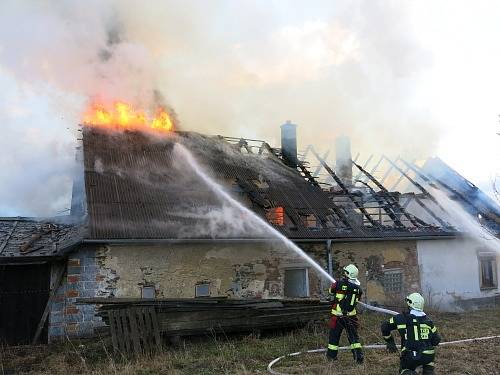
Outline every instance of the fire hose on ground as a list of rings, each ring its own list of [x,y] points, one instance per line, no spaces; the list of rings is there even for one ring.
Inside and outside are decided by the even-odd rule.
[[[329,274],[302,250],[282,234],[271,226],[252,211],[242,205],[228,194],[224,189],[204,173],[191,154],[182,144],[176,143],[174,150],[182,155],[193,168],[196,174],[218,195],[234,205],[240,208],[242,212],[254,217],[257,221],[271,232],[275,236],[283,241],[293,250],[297,253],[313,266],[322,275],[333,283],[336,280]],[[277,358],[270,362],[267,368],[270,373],[276,375],[288,375],[274,371],[271,367],[281,360],[288,357],[292,357],[307,353],[317,353],[324,352],[327,350],[325,348],[287,354]],[[500,334],[496,336],[491,336],[445,342],[439,345],[448,345],[460,343],[487,340],[495,338],[500,338]],[[360,302],[359,304],[369,310],[392,315],[397,315],[397,312],[379,307],[373,306]],[[375,344],[364,346],[367,349],[378,349],[385,348],[385,345]],[[339,347],[340,351],[350,349],[350,347]]]
[[[274,359],[268,364],[267,369],[270,374],[277,375],[288,375],[288,374],[275,371],[272,367],[283,359],[291,357],[295,357],[300,355],[305,354],[321,353],[326,352],[326,348],[319,348],[321,349],[316,349],[299,352],[292,353],[284,355]],[[457,340],[440,343],[439,346],[444,346],[463,343],[470,342],[474,342],[494,339],[496,338],[500,338],[500,335],[495,335],[493,336],[489,336]],[[391,310],[365,304],[365,303],[360,302],[358,303],[367,309],[378,312],[393,315],[397,315],[398,313]],[[385,349],[387,345],[383,344],[372,344],[364,346],[365,349]],[[339,347],[339,350],[349,350],[352,348],[349,346],[345,346],[343,347]]]
[[[285,358],[298,356],[303,354],[320,353],[326,352],[326,348],[320,348],[322,349],[317,349],[298,352],[287,354],[280,357],[276,358],[269,363],[267,367],[268,372],[274,375],[287,375],[289,374],[279,372],[272,369],[274,365]],[[500,338],[500,335],[493,336],[489,336],[474,338],[451,341],[440,343],[439,346],[444,346],[463,343],[470,342],[475,342]],[[387,345],[383,344],[373,344],[362,347],[368,349],[385,349]],[[351,350],[350,346],[345,346],[343,347],[339,347],[339,350]],[[401,345],[396,345],[399,347]]]

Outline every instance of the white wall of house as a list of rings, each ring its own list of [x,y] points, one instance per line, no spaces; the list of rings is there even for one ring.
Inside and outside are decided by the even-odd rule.
[[[433,240],[423,240],[417,241],[417,247],[422,291],[429,307],[443,311],[454,311],[461,310],[464,306],[463,300],[484,299],[491,298],[500,295],[500,290],[498,286],[498,277],[500,273],[500,249],[495,250],[484,246],[474,240],[465,238],[457,238],[453,239]],[[495,287],[481,287],[481,277],[480,260],[485,258],[494,259]]]

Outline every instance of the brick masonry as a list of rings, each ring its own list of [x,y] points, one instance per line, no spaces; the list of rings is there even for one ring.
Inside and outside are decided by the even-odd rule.
[[[93,335],[95,328],[104,324],[101,318],[95,315],[95,307],[90,305],[76,304],[76,299],[80,297],[95,297],[101,284],[104,279],[103,275],[99,275],[95,249],[89,248],[83,248],[71,254],[66,263],[66,268],[67,272],[61,284],[57,290],[55,299],[50,312],[49,321],[49,341],[54,341],[66,337],[88,337]]]

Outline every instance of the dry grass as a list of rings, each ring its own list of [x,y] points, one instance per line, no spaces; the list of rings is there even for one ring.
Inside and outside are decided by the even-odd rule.
[[[264,374],[269,361],[286,353],[324,347],[326,342],[327,330],[326,326],[313,326],[300,330],[257,338],[253,336],[235,337],[207,337],[187,341],[177,348],[166,348],[162,353],[151,358],[144,357],[132,361],[119,356],[111,355],[109,342],[105,340],[82,341],[74,340],[48,346],[6,348],[0,349],[0,374],[137,374],[142,375],[165,374]],[[338,361],[333,364],[328,363],[322,354],[311,354],[285,359],[274,368],[280,372],[292,374],[397,374],[398,356],[379,350],[365,350],[366,364],[362,366],[354,365],[350,352],[340,352]],[[441,374],[500,374],[500,339],[477,343],[442,347],[438,349],[436,373]],[[467,338],[500,334],[500,308],[463,314],[436,313],[432,316],[445,341]],[[365,313],[361,319],[362,323],[361,336],[364,343],[382,343],[378,328],[383,317],[377,314]]]

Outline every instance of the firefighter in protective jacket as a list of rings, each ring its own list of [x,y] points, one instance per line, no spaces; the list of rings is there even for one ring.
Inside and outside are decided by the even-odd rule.
[[[341,334],[344,329],[347,331],[347,335],[355,361],[362,364],[364,358],[362,348],[357,331],[359,326],[357,316],[356,305],[362,294],[358,278],[358,269],[354,264],[349,264],[343,268],[343,277],[338,281],[333,283],[329,291],[333,296],[333,302],[331,311],[329,341],[327,353],[327,359],[336,360],[338,352]]]
[[[435,326],[423,311],[424,303],[424,298],[418,293],[412,293],[406,299],[409,311],[406,313],[399,314],[382,323],[381,330],[386,342],[387,349],[391,352],[398,352],[391,331],[398,330],[401,338],[400,374],[409,375],[414,374],[417,367],[422,366],[423,370],[423,375],[430,375],[434,374],[434,363],[435,351],[434,347],[438,345],[440,341],[440,337]]]

